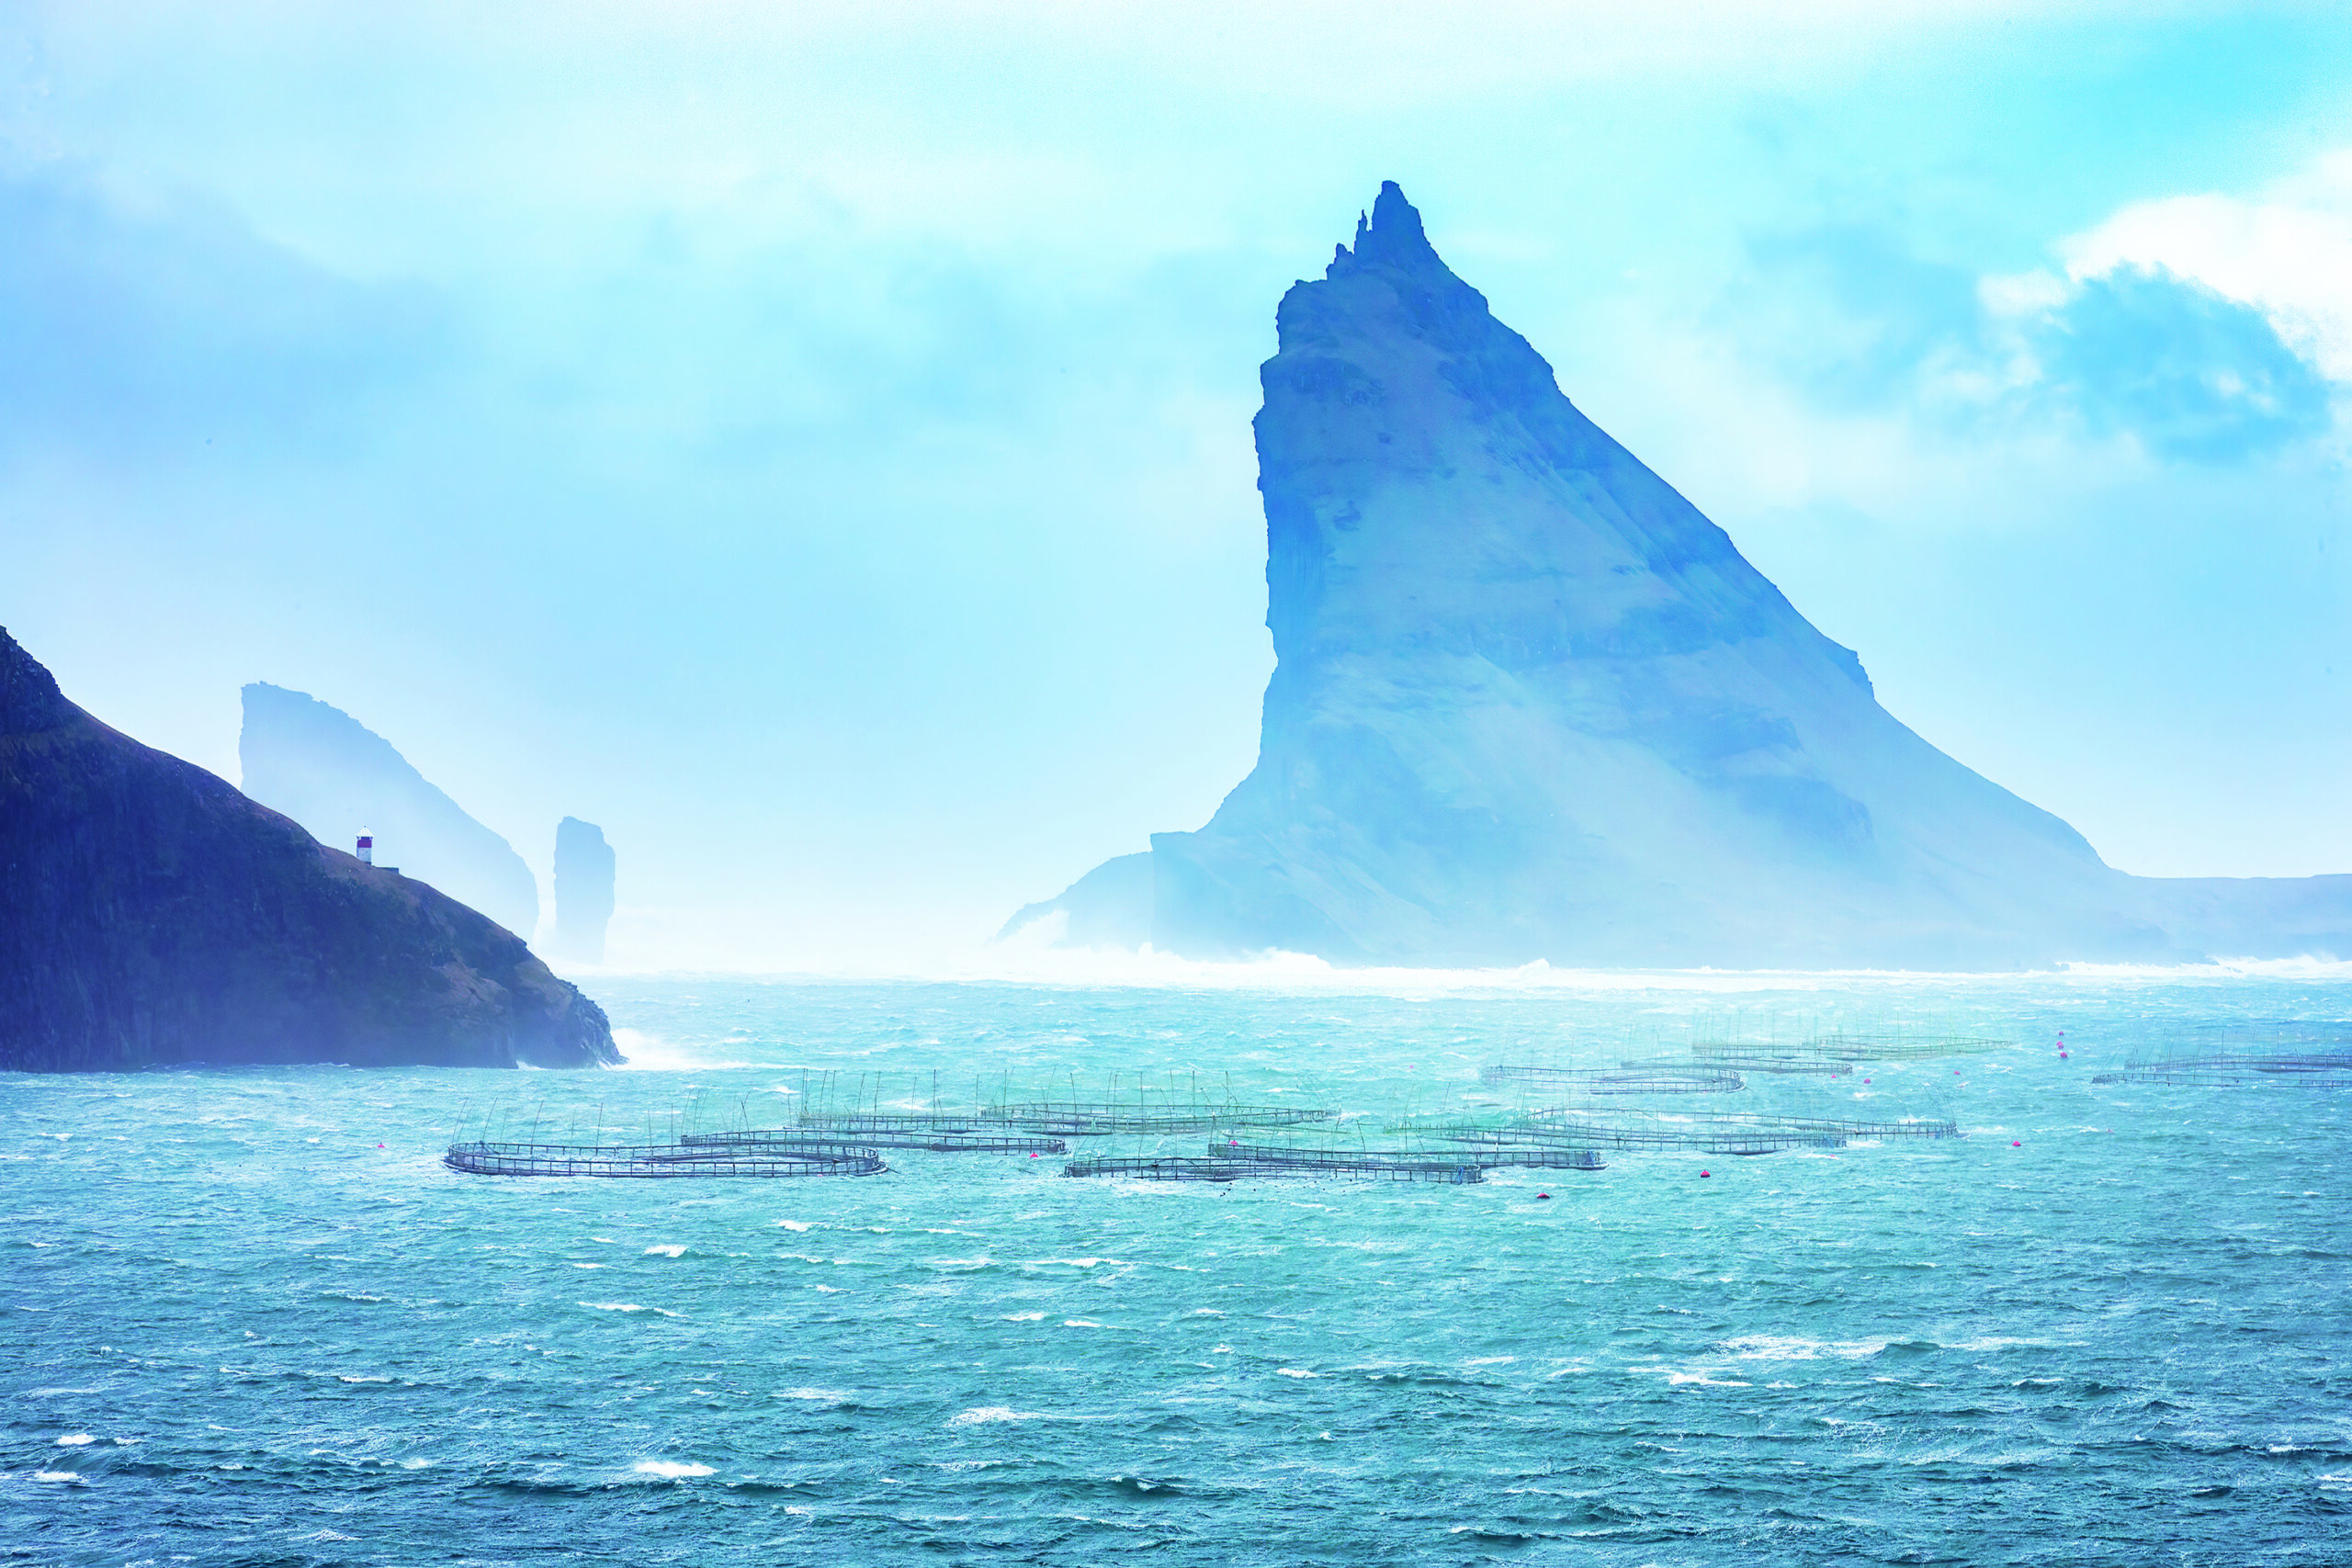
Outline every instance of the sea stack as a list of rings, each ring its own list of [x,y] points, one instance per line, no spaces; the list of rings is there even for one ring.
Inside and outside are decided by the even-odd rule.
[[[472,818],[409,763],[392,745],[342,711],[306,694],[256,682],[243,688],[243,718],[239,744],[243,790],[248,796],[292,818],[325,844],[350,845],[364,832],[375,839],[376,863],[397,869],[486,914],[528,941],[539,918],[537,882],[526,863],[505,839]]]
[[[1400,189],[1389,183],[1319,280],[1297,283],[1282,300],[1255,430],[1268,534],[1268,620],[1278,664],[1265,694],[1259,763],[1199,832],[1164,833],[1012,919],[1072,944],[1155,947],[1205,957],[1283,948],[1351,964],[2005,969],[2075,959],[2170,962],[2224,955],[2352,954],[2352,876],[2267,881],[2137,879],[2108,867],[2074,829],[1942,754],[1881,707],[1857,655],[1819,633],[1705,516],[1569,403],[1545,361],[1442,262]]]
[[[299,824],[255,803],[213,774],[118,734],[67,700],[49,672],[0,628],[0,1068],[34,1071],[121,1070],[157,1066],[336,1063],[362,1066],[594,1066],[619,1062],[605,1014],[532,956],[520,938],[434,888],[315,841]]]
[[[555,928],[547,951],[559,961],[592,964],[603,963],[608,922],[615,908],[616,855],[598,826],[567,816],[559,824],[554,858]]]

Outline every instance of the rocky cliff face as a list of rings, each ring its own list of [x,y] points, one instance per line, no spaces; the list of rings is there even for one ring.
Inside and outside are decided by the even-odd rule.
[[[557,921],[547,951],[559,960],[594,964],[603,963],[608,922],[615,908],[616,855],[598,826],[567,816],[559,824],[553,866]]]
[[[1255,427],[1268,531],[1269,623],[1279,664],[1266,693],[1260,762],[1200,832],[1155,834],[1149,854],[1113,862],[1014,923],[1058,913],[1070,942],[1221,955],[1277,947],[1356,963],[2004,967],[2068,959],[2193,957],[2213,937],[2224,952],[2352,950],[2352,877],[2284,885],[2151,883],[2111,871],[2071,828],[1944,756],[1880,707],[1858,658],[1815,629],[1705,516],[1571,405],[1543,359],[1442,263],[1393,183],[1321,279],[1285,295]]]
[[[255,682],[243,688],[243,721],[239,740],[242,784],[246,795],[297,820],[322,842],[349,847],[362,832],[374,835],[378,859],[482,912],[528,940],[539,916],[537,878],[507,840],[472,818],[417,772],[390,744],[342,711],[302,693]]]
[[[63,697],[51,674],[0,629],[0,1068],[45,1071],[129,1068],[186,1063],[587,1066],[620,1061],[602,1010],[534,959],[519,938],[431,887],[360,863],[200,769],[144,747],[99,723]]]

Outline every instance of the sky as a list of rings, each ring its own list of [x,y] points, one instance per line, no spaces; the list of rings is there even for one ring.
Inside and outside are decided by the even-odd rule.
[[[2352,873],[2352,34],[2337,7],[2139,4],[921,5],[63,3],[0,3],[0,621],[100,719],[235,782],[239,686],[268,680],[345,708],[547,874],[560,816],[599,822],[618,853],[616,967],[903,972],[965,961],[1012,912],[1158,831],[1199,827],[1251,765],[1270,652],[1250,419],[1282,292],[1321,269],[1385,178],[1401,182],[1442,254],[1552,362],[1569,398],[1710,514],[1824,632],[1858,650],[1888,709],[1948,752],[2079,828],[2112,865],[2150,875]]]

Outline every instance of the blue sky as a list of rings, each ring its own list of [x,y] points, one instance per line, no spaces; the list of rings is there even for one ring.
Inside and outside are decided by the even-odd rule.
[[[2115,865],[2165,875],[2352,872],[2352,573],[2345,460],[2352,388],[2352,34],[2335,7],[2148,6],[894,6],[77,4],[0,6],[0,617],[101,718],[234,779],[238,685],[266,679],[345,706],[545,870],[560,815],[600,821],[621,857],[616,963],[786,968],[935,964],[1151,830],[1198,826],[1251,763],[1268,650],[1250,418],[1281,291],[1320,267],[1385,177],[1402,183],[1446,258],[1552,361],[1568,395],[1711,514],[1826,633],[1859,649],[1889,708],[1956,757],[2073,821]]]

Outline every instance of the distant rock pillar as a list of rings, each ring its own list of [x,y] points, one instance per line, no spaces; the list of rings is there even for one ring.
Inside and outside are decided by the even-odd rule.
[[[548,944],[550,957],[576,963],[601,964],[604,957],[607,925],[615,907],[616,856],[598,826],[567,816],[559,825],[554,861],[555,928]]]

